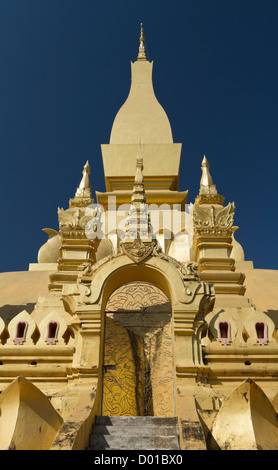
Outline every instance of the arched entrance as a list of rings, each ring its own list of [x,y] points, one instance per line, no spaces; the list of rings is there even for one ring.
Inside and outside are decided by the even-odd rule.
[[[102,414],[112,416],[145,416],[149,415],[160,416],[175,416],[175,410],[173,340],[171,305],[169,299],[161,289],[148,282],[134,281],[123,285],[115,290],[108,299],[105,310],[105,325],[102,392]]]

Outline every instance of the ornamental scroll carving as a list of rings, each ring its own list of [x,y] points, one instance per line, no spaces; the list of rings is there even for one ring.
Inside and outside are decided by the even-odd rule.
[[[201,287],[200,279],[198,273],[198,264],[194,262],[182,263],[169,256],[164,254],[158,245],[154,242],[151,247],[153,252],[143,253],[148,257],[157,258],[167,263],[175,269],[175,274],[178,275],[183,286],[182,295],[178,297],[180,302],[185,303],[189,303],[193,301],[197,292]],[[121,251],[116,254],[107,257],[92,265],[86,261],[78,267],[79,273],[77,281],[80,295],[80,301],[86,304],[92,304],[98,301],[100,291],[92,289],[91,284],[94,280],[94,276],[96,276],[98,271],[107,263],[113,260],[120,260],[125,253],[121,246]],[[145,259],[143,256],[139,262],[137,257],[137,264]],[[122,263],[118,265],[122,268]],[[130,256],[127,256],[134,262]],[[146,264],[148,265],[149,261],[147,260]],[[163,269],[167,269],[165,265]],[[152,265],[151,260],[149,265]]]
[[[232,230],[235,210],[235,206],[234,203],[230,203],[225,207],[220,208],[213,206],[206,208],[194,205],[193,217],[194,225],[195,229],[199,232],[208,233],[223,233]]]
[[[97,222],[96,217],[97,213],[97,209],[89,215],[85,215],[85,210],[77,207],[75,208],[65,210],[58,208],[59,227],[61,231],[69,233],[73,231],[84,231],[89,222],[94,232],[97,228]]]
[[[129,245],[125,243],[120,244],[124,254],[125,254],[133,261],[138,264],[152,254],[155,247],[155,243],[153,242],[146,244],[143,243],[140,238],[136,238],[132,244],[130,245]]]

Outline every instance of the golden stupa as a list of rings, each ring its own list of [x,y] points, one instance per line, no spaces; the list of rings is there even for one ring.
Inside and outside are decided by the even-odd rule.
[[[179,191],[181,144],[173,142],[172,131],[167,115],[155,96],[152,81],[153,64],[146,57],[144,32],[141,24],[138,58],[131,66],[131,87],[127,99],[115,117],[109,143],[101,146],[107,192],[92,192],[89,161],[85,164],[80,184],[66,209],[58,208],[59,230],[44,229],[50,238],[38,252],[38,263],[31,263],[27,272],[0,273],[0,449],[53,450],[157,449],[199,450],[222,449],[278,449],[277,393],[278,389],[278,289],[278,271],[254,269],[252,261],[245,260],[243,247],[235,240],[234,202],[224,203],[224,197],[218,193],[206,155],[201,163],[200,190],[193,204],[187,204],[187,190]],[[148,426],[152,426],[158,440],[148,438]]]

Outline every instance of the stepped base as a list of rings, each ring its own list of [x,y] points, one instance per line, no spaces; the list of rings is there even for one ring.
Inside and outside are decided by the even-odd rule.
[[[120,416],[103,416],[101,417],[96,417],[96,421],[91,434],[88,450],[180,450],[179,439],[178,419],[174,417],[154,417],[150,416],[146,417]]]

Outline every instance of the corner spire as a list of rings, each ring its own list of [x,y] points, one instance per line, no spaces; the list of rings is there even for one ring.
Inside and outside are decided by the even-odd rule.
[[[210,169],[209,162],[204,154],[201,167],[202,171],[202,175],[200,183],[200,189],[199,194],[196,199],[196,205],[209,204],[218,204],[223,205],[224,201],[224,197],[218,194],[215,184],[214,185],[209,169]]]
[[[140,29],[140,38],[139,51],[137,59],[139,61],[145,61],[147,60],[145,50],[145,41],[144,34],[143,25],[141,22]]]
[[[209,167],[209,163],[205,155],[204,154],[204,159],[203,157],[201,168],[202,168],[202,172],[201,183],[200,181],[201,186],[213,186],[213,181],[209,171],[210,165]]]
[[[88,161],[87,161],[83,168],[83,175],[81,180],[79,186],[76,191],[74,199],[70,199],[70,207],[79,206],[85,206],[90,204],[94,202],[94,200],[92,197],[92,191],[90,177],[90,166]]]
[[[76,192],[75,197],[91,197],[91,191],[90,172],[90,166],[88,161],[87,161],[83,169],[83,176],[79,185]]]

